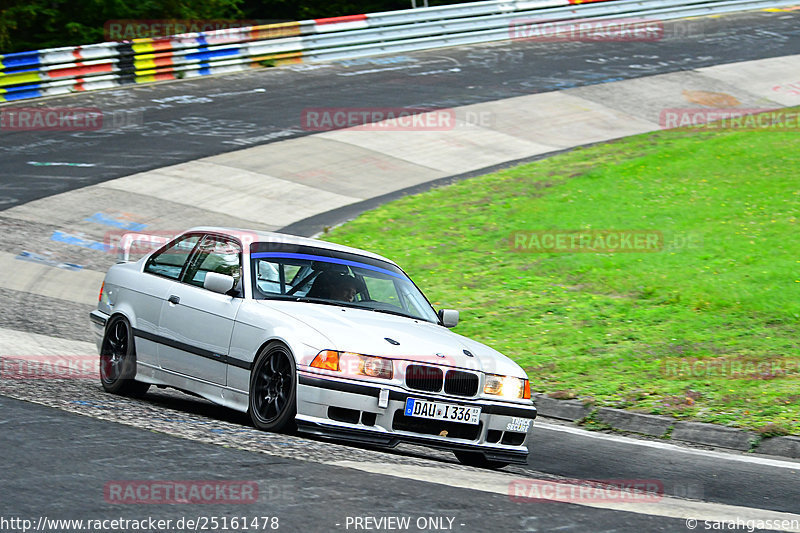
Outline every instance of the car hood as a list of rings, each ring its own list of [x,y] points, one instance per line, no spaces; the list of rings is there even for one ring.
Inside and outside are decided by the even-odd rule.
[[[439,325],[420,320],[355,308],[293,301],[257,300],[262,304],[286,314],[316,330],[329,339],[333,345],[319,348],[419,361],[498,374],[525,377],[524,371],[514,362],[499,352],[487,346],[455,333]],[[465,350],[473,355],[468,356]]]

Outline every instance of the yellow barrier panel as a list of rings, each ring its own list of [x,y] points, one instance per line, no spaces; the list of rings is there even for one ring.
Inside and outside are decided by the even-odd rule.
[[[271,54],[260,56],[254,56],[249,59],[253,62],[253,66],[262,66],[260,62],[274,62],[273,65],[291,64],[302,63],[302,59],[303,53],[298,51],[299,52],[290,52],[278,54]]]
[[[148,83],[157,82],[155,81],[173,80],[178,79],[174,73],[170,72],[141,76],[137,75],[134,80],[136,84]]]
[[[138,72],[138,71],[142,71],[155,68],[157,65],[152,59],[148,60],[140,60],[136,59],[138,60],[134,60],[134,70]]]
[[[15,85],[23,83],[29,83],[38,82],[46,78],[38,72],[20,72],[22,73],[8,74],[4,74],[0,73],[0,87],[4,86]]]
[[[300,36],[300,23],[295,21],[291,22],[264,25],[258,26],[254,26],[250,28],[250,40]]]
[[[132,45],[132,49],[137,55],[141,53],[153,52],[155,51],[152,42],[136,42],[141,40],[136,39]],[[145,41],[143,38],[141,41]],[[146,41],[150,41],[149,39]]]

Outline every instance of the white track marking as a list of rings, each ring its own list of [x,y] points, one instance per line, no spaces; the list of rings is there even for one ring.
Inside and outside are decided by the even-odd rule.
[[[65,339],[38,334],[30,333],[4,328],[0,328],[0,356],[38,356],[42,355],[49,356],[80,356],[97,355],[98,351],[96,345],[92,343]],[[88,314],[86,320],[88,324]]]
[[[72,271],[53,267],[48,265],[26,261],[17,260],[15,254],[0,251],[0,271],[13,274],[0,277],[0,287],[23,292],[85,304],[96,305],[98,295],[105,273],[84,269],[80,271]],[[88,330],[88,314],[86,320]]]
[[[792,470],[800,472],[800,461],[796,462],[789,460],[778,460],[757,456],[739,455],[735,453],[689,448],[670,443],[647,440],[643,440],[627,437],[589,431],[578,428],[544,423],[536,423],[533,432],[538,428],[553,431],[557,431],[579,435],[583,437],[622,443],[665,450],[699,456],[710,457],[717,459],[742,462]]]

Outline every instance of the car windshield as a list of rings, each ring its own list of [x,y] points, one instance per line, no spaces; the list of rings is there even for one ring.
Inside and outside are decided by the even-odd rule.
[[[295,248],[291,252],[275,250],[258,251],[268,247],[261,243],[253,245],[251,260],[254,297],[258,299],[279,299],[303,301],[360,308],[404,316],[436,323],[439,319],[426,298],[408,277],[397,267],[390,263],[354,254],[304,246]]]

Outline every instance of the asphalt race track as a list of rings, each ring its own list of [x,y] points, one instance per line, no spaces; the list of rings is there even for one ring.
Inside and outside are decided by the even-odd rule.
[[[758,520],[786,519],[788,524],[759,530],[800,531],[800,461],[593,433],[545,420],[536,421],[528,465],[491,472],[459,465],[450,453],[409,446],[386,451],[302,437],[257,432],[242,415],[173,391],[154,389],[141,401],[107,395],[95,379],[0,381],[0,480],[0,532],[21,530],[19,520],[71,519],[173,520],[168,527],[104,527],[109,531],[242,531],[238,528],[186,527],[185,520],[259,518],[252,530],[307,531],[708,531],[745,531]],[[124,127],[94,132],[0,132],[0,208],[5,210],[42,198],[151,169],[313,133],[302,129],[299,116],[308,107],[453,107],[748,60],[800,54],[800,11],[777,11],[670,22],[661,42],[551,43],[512,42],[317,65],[296,65],[240,74],[49,99],[34,105],[96,107],[117,118]],[[4,310],[0,322],[3,332],[37,332],[32,341],[59,353],[88,353],[91,349],[84,304],[64,301],[52,306],[45,296],[0,288]],[[118,502],[108,496],[108,485],[131,480],[161,482],[168,480],[241,480],[258,486],[255,502],[150,504]],[[659,497],[623,502],[610,497],[551,501],[524,497],[536,483],[567,484],[576,480],[632,480],[658,485]],[[27,227],[0,213],[7,234]],[[74,531],[79,527],[43,523],[39,531]],[[408,526],[385,520],[389,517],[409,518]],[[325,223],[325,213],[315,217],[317,225]],[[23,234],[4,243],[26,240]]]
[[[348,61],[333,64],[297,65],[240,74],[47,99],[37,105],[96,107],[128,126],[94,132],[0,132],[0,174],[0,207],[6,208],[38,198],[146,170],[309,133],[301,128],[301,110],[316,107],[416,107],[448,108],[518,96],[747,60],[797,54],[800,38],[800,14],[789,12],[759,12],[665,23],[665,38],[656,42],[539,43],[535,42],[511,42]]]
[[[582,531],[618,530],[621,525],[641,531],[676,531],[684,521],[587,508],[578,508],[562,503],[517,504],[506,496],[362,472],[350,468],[279,457],[211,445],[108,423],[4,398],[0,401],[7,424],[0,439],[6,450],[2,470],[4,481],[3,516],[14,515],[37,520],[43,514],[53,520],[97,517],[139,519],[148,516],[177,520],[183,517],[214,516],[279,517],[281,531],[346,531],[347,517],[412,516],[414,526],[422,517],[452,517],[447,530],[458,531],[527,530],[531,525],[546,524],[546,528]],[[123,505],[106,502],[103,489],[107,480],[134,479],[212,479],[249,480],[258,482],[260,499],[256,505],[228,504],[198,505]],[[53,438],[31,439],[30,425],[47,426]],[[80,444],[76,446],[74,435],[81,435]]]

